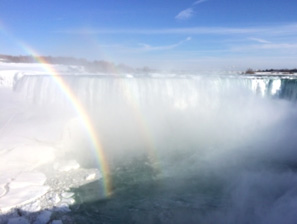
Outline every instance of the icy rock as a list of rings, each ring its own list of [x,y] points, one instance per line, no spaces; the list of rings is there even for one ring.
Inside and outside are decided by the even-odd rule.
[[[73,160],[69,160],[71,161],[68,161],[57,163],[54,164],[54,169],[59,171],[62,172],[67,172],[69,171],[78,169],[80,166],[77,161]]]
[[[54,220],[50,223],[53,224],[62,224],[64,223],[60,220]]]
[[[28,220],[23,217],[16,217],[18,218],[13,218],[9,219],[7,224],[30,224]]]
[[[4,211],[8,211],[10,209],[14,207],[20,206],[30,202],[34,201],[45,194],[49,190],[49,186],[27,186],[27,187],[11,189],[9,191],[6,195],[0,198],[0,210]]]
[[[37,216],[36,221],[32,224],[45,224],[49,222],[50,220],[50,218],[52,214],[52,212],[48,211],[44,211],[42,212]]]
[[[61,196],[64,198],[69,198],[73,196],[75,194],[72,192],[63,192]]]
[[[42,173],[38,172],[24,172],[26,173],[22,173],[15,178],[9,185],[9,188],[12,189],[21,188],[26,187],[32,185],[42,185],[44,184],[46,180],[46,176]]]

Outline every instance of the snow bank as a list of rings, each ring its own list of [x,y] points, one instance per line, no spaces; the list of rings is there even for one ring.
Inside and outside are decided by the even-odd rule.
[[[30,184],[28,181],[27,185],[29,186],[21,187],[23,188],[10,189],[6,195],[0,198],[0,207],[2,212],[8,211],[13,208],[33,201],[39,198],[43,195],[49,190],[48,186],[29,185]]]

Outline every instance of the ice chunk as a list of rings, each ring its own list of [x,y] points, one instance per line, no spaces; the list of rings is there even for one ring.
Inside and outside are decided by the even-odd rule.
[[[72,192],[63,192],[61,196],[64,198],[69,198],[73,196],[75,194]]]
[[[76,201],[72,198],[66,198],[62,200],[62,203],[66,203],[68,205],[73,205],[75,202]]]
[[[94,180],[96,176],[96,173],[92,173],[92,174],[87,175],[85,179],[85,180],[90,181],[90,180]]]
[[[98,169],[87,169],[79,168],[79,169],[68,171],[70,172],[59,172],[53,177],[49,177],[47,181],[47,183],[51,188],[51,189],[55,191],[59,191],[62,190],[62,192],[70,191],[69,188],[76,188],[91,182],[91,181],[86,180],[86,177],[90,174],[96,173],[95,179],[91,180],[93,181],[102,178],[102,175]]]

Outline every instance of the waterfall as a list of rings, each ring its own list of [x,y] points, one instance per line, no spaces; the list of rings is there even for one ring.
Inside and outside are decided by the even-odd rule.
[[[98,182],[77,189],[76,193],[83,205],[73,213],[84,214],[87,210],[96,220],[99,210],[114,222],[118,221],[119,210],[124,211],[122,219],[129,223],[137,216],[141,221],[143,214],[168,223],[179,218],[189,224],[192,219],[201,223],[243,223],[251,217],[257,223],[274,218],[275,211],[280,213],[279,218],[283,217],[283,207],[295,218],[296,202],[291,203],[296,197],[296,144],[297,134],[295,125],[296,121],[297,80],[289,76],[274,76],[220,75],[202,76],[186,75],[180,76],[136,77],[86,76],[62,76],[63,82],[73,93],[73,97],[81,103],[88,119],[83,118],[67,108],[73,108],[73,102],[65,92],[62,85],[51,76],[43,75],[27,75],[15,81],[14,90],[17,96],[24,97],[30,113],[22,118],[28,121],[25,131],[29,131],[33,123],[39,131],[41,124],[59,124],[55,129],[48,125],[48,134],[61,131],[63,136],[58,141],[59,151],[63,156],[76,160],[83,167],[96,167],[96,156],[87,131],[92,130],[92,139],[99,139],[110,171],[114,196],[102,204],[101,197],[89,193],[98,191]],[[86,131],[84,123],[93,127]],[[34,116],[39,118],[34,124]],[[15,124],[21,124],[21,118]],[[170,216],[164,218],[167,211]]]
[[[166,105],[178,109],[183,109],[195,107],[201,103],[201,100],[211,100],[213,104],[217,99],[230,94],[251,95],[274,98],[286,99],[294,101],[297,99],[297,80],[288,78],[276,77],[265,77],[225,76],[212,76],[208,77],[200,76],[172,77],[168,78],[164,77],[155,78],[149,77],[129,78],[90,76],[63,76],[65,82],[73,91],[78,99],[85,103],[86,106],[91,107],[103,105],[112,102],[120,104],[127,103],[132,103],[145,106]],[[24,76],[14,84],[14,90],[24,96],[30,101],[39,104],[66,104],[67,100],[61,88],[51,76]]]

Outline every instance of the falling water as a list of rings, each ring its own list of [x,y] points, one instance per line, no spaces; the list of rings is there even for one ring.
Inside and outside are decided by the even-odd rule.
[[[109,165],[113,191],[111,198],[102,198],[98,190],[99,184],[95,182],[75,189],[77,202],[72,209],[72,214],[77,223],[229,223],[296,223],[297,195],[297,154],[296,150],[297,136],[295,125],[297,121],[295,102],[297,98],[297,79],[283,76],[190,76],[170,77],[133,77],[85,76],[64,76],[63,78],[89,113],[98,137],[102,144]],[[14,91],[24,97],[26,101],[39,107],[43,111],[55,111],[52,116],[59,116],[58,110],[68,114],[65,128],[70,132],[68,137],[61,137],[65,145],[63,155],[73,157],[86,167],[97,167],[95,155],[90,149],[90,145],[84,133],[76,123],[75,115],[68,101],[51,76],[24,76],[14,85]]]

